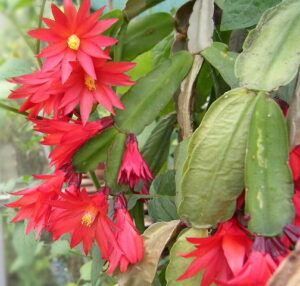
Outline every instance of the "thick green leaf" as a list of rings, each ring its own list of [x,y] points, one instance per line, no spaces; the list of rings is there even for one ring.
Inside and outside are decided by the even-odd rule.
[[[124,13],[126,16],[128,20],[129,20],[133,18],[141,13],[146,10],[164,1],[165,0],[128,0],[125,8]]]
[[[148,206],[149,215],[156,221],[168,221],[178,219],[178,216],[175,203],[175,172],[170,170],[169,171],[157,177],[153,182],[150,188],[150,195],[157,196],[149,201]]]
[[[124,150],[125,150],[126,134],[120,133],[116,135],[116,136],[113,143],[109,149],[108,154],[107,161],[107,165],[105,175],[106,182],[109,187],[111,188],[114,193],[117,193],[122,190],[122,186],[118,185],[117,180],[120,167],[122,162]]]
[[[161,119],[151,133],[147,141],[142,150],[143,156],[148,163],[154,175],[158,173],[168,157],[170,145],[171,137],[176,121],[176,114],[172,114]]]
[[[212,46],[206,49],[201,52],[202,56],[213,66],[217,69],[225,81],[229,86],[233,88],[238,86],[239,84],[234,72],[234,68],[237,55],[237,53],[228,51],[228,46],[225,44],[217,42],[214,42]]]
[[[244,28],[256,25],[264,11],[272,7],[281,2],[281,0],[224,0],[223,7],[222,6],[223,12],[222,17],[221,30],[232,30]]]
[[[131,60],[135,58],[139,55],[149,50],[162,40],[172,32],[174,28],[174,21],[171,15],[167,13],[155,13],[139,18],[138,18],[129,23],[123,42],[122,55],[122,59],[127,60]]]
[[[252,114],[257,98],[256,93],[245,89],[239,88],[226,93],[216,101],[212,105],[201,122],[201,124],[190,139],[188,150],[188,157],[185,161],[179,196],[181,198],[178,209],[179,214],[182,218],[187,220],[196,228],[214,225],[221,221],[231,218],[235,210],[236,200],[241,193],[244,187],[244,160],[249,126]]]
[[[291,172],[289,166],[289,153],[287,125],[280,108],[274,100],[262,95],[256,105],[251,122],[246,159],[245,175],[246,183],[246,212],[250,214],[250,220],[248,226],[251,231],[261,235],[272,236],[280,234],[285,224],[291,223],[294,217],[294,209],[292,201],[293,193],[293,184]]]
[[[115,128],[113,127],[106,130],[102,133],[94,137],[90,140],[77,152],[73,158],[73,163],[78,171],[85,172],[90,170],[94,170],[100,162],[105,162],[107,158],[107,152],[111,144],[118,132]]]
[[[170,253],[170,261],[167,267],[166,274],[167,286],[200,286],[202,278],[201,272],[192,278],[181,281],[176,281],[178,277],[179,277],[183,274],[194,259],[195,258],[185,258],[180,255],[188,253],[195,249],[194,245],[188,242],[186,238],[191,237],[206,237],[208,231],[191,228],[190,229],[184,230],[177,239],[176,243],[172,247]]]
[[[256,28],[250,32],[244,43],[243,51],[236,60],[236,75],[240,81],[240,85],[252,89],[269,91],[289,83],[295,76],[298,70],[300,62],[300,39],[299,35],[300,25],[300,0],[286,0],[277,6],[269,10],[264,14]]]
[[[162,109],[168,104],[175,92],[179,87],[182,81],[190,70],[193,60],[192,55],[187,52],[179,52],[169,59],[165,60],[160,66],[138,81],[136,85],[131,88],[122,98],[122,101],[127,108],[124,110],[118,110],[116,118],[116,123],[121,129],[138,134],[157,117]]]

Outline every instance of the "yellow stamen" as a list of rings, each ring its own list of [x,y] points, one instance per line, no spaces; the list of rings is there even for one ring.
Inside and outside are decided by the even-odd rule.
[[[74,34],[70,36],[67,41],[68,47],[73,50],[78,50],[80,45],[80,40],[78,36]]]
[[[81,220],[81,224],[86,226],[89,227],[92,225],[95,219],[97,212],[97,210],[93,208],[89,209],[88,209],[83,216]]]
[[[96,89],[96,84],[95,80],[91,77],[92,76],[86,75],[85,80],[85,84],[89,91],[95,91]]]

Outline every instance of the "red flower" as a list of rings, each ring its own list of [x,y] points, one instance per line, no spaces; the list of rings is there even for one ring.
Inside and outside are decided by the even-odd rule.
[[[17,84],[22,85],[10,94],[9,98],[14,99],[21,99],[26,98],[26,100],[23,104],[20,109],[21,112],[25,111],[30,110],[30,117],[36,117],[42,109],[46,115],[51,115],[53,112],[55,117],[57,117],[63,113],[63,111],[59,112],[59,107],[64,91],[61,84],[59,75],[57,74],[57,70],[44,72],[42,71],[37,71],[31,74],[24,75],[17,77],[11,79],[10,81]]]
[[[67,122],[63,121],[46,119],[40,120],[31,120],[35,123],[34,130],[47,134],[44,138],[41,144],[55,147],[52,151],[49,156],[51,159],[51,165],[55,165],[57,170],[66,165],[71,164],[72,159],[74,155],[82,145],[86,142],[92,137],[101,132],[106,128],[111,125],[112,125],[113,121],[110,117],[108,117],[92,122],[88,122],[84,127],[80,121],[75,121]]]
[[[293,149],[290,153],[290,165],[292,170],[295,186],[295,188],[300,190],[300,144],[293,148]]]
[[[111,86],[129,86],[134,84],[134,83],[129,76],[123,73],[133,68],[136,64],[128,62],[109,62],[105,59],[94,59],[94,65],[96,72],[97,80],[95,80],[89,75],[77,64],[73,65],[73,71],[69,79],[66,83],[66,91],[60,104],[60,108],[64,108],[65,115],[73,110],[78,104],[80,107],[81,117],[84,125],[86,123],[92,110],[93,104],[97,102],[106,108],[110,112],[114,114],[114,107],[121,109],[125,109],[119,98],[113,90]]]
[[[98,21],[103,12],[103,8],[90,15],[90,0],[84,0],[78,12],[71,0],[64,0],[64,13],[56,6],[52,4],[52,11],[55,21],[44,17],[43,21],[49,28],[42,28],[30,31],[29,34],[33,37],[48,42],[48,47],[44,48],[39,56],[45,58],[44,69],[48,70],[58,66],[61,68],[62,82],[67,80],[72,71],[72,67],[69,63],[77,60],[86,72],[94,79],[96,79],[96,75],[93,63],[92,58],[110,58],[104,53],[103,48],[111,46],[117,42],[115,39],[101,35],[99,35],[105,31],[115,23],[118,19],[110,19]]]
[[[148,165],[142,156],[139,150],[137,141],[135,136],[132,134],[128,136],[127,143],[127,148],[123,156],[122,164],[119,171],[118,178],[118,184],[128,184],[132,190],[141,180],[145,182],[150,182],[153,178],[152,173]]]
[[[132,219],[127,209],[127,204],[126,199],[124,195],[120,195],[115,202],[115,211],[114,220],[116,227],[115,237],[119,247],[114,247],[111,254],[109,258],[110,266],[109,264],[108,274],[112,274],[119,265],[120,271],[125,273],[129,264],[135,264],[139,262],[143,259],[144,254],[143,241],[142,237],[136,228]]]
[[[277,267],[277,265],[272,258],[270,254],[257,251],[252,251],[247,261],[237,275],[232,279],[224,283],[219,284],[221,285],[228,286],[265,286],[270,277]]]
[[[196,245],[196,250],[182,256],[187,258],[194,257],[196,258],[190,265],[184,274],[178,278],[178,281],[193,277],[204,269],[204,273],[201,286],[207,286],[216,281],[226,281],[230,279],[239,272],[242,268],[251,246],[252,242],[247,233],[240,227],[235,219],[231,219],[231,220],[221,224],[220,225],[217,231],[213,236],[206,238],[187,238],[188,241]]]
[[[27,219],[29,222],[26,231],[27,234],[34,230],[38,231],[37,232],[37,237],[39,237],[42,230],[48,227],[48,222],[52,207],[50,204],[50,200],[58,198],[59,194],[64,182],[65,178],[64,172],[59,171],[52,175],[37,175],[34,177],[41,180],[45,180],[45,182],[35,187],[19,191],[11,194],[23,197],[14,202],[7,204],[7,207],[16,208],[21,208],[13,220],[13,222],[21,221]]]
[[[65,193],[61,194],[61,199],[51,202],[54,208],[50,218],[50,231],[52,232],[54,241],[58,239],[63,235],[69,233],[71,236],[70,246],[74,247],[82,241],[85,254],[89,253],[94,242],[96,239],[104,259],[108,259],[111,248],[111,244],[115,244],[115,238],[113,234],[113,223],[108,217],[108,196],[105,192],[101,192],[94,194],[88,194],[86,189],[79,190],[71,186]]]
[[[295,225],[300,226],[300,145],[299,145],[295,147],[294,147],[292,151],[290,153],[290,165],[293,175],[294,184],[295,188],[295,193],[293,199],[296,215],[294,223]]]

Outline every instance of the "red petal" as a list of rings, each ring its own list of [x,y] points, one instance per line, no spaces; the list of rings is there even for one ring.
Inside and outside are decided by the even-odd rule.
[[[79,61],[81,65],[87,74],[89,75],[94,79],[96,79],[95,69],[94,68],[93,62],[90,56],[80,50],[79,50],[77,54],[78,61]]]

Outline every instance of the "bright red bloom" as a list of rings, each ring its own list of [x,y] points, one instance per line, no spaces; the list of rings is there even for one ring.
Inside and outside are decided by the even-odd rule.
[[[109,258],[110,266],[109,264],[108,274],[112,274],[119,265],[119,267],[121,272],[125,272],[130,264],[135,264],[139,262],[143,259],[144,255],[143,239],[136,227],[127,209],[127,204],[126,199],[124,195],[120,195],[115,202],[115,211],[114,220],[116,227],[115,236],[119,247],[114,247],[111,254]]]
[[[115,244],[115,238],[113,232],[113,223],[108,216],[108,195],[104,192],[99,192],[95,194],[88,194],[86,189],[77,190],[73,186],[67,190],[62,194],[60,200],[53,201],[52,204],[54,208],[50,217],[50,226],[49,230],[52,232],[54,241],[58,239],[63,235],[69,233],[71,237],[70,247],[75,247],[81,242],[83,243],[83,247],[85,254],[89,253],[95,240],[98,244],[104,259],[108,259],[110,252],[111,244]]]
[[[118,178],[118,184],[128,184],[132,190],[140,181],[149,182],[153,179],[152,173],[147,163],[142,156],[139,150],[137,140],[134,134],[130,134],[127,139],[127,147],[125,152],[123,156],[122,164],[119,171]]]
[[[106,47],[111,46],[117,42],[117,40],[106,36],[100,35],[115,23],[118,19],[110,19],[98,21],[103,12],[103,8],[90,15],[90,0],[84,0],[78,12],[71,0],[64,0],[64,13],[56,6],[52,3],[52,12],[55,20],[44,18],[43,21],[49,28],[42,28],[30,31],[29,34],[33,37],[48,42],[48,47],[44,48],[39,56],[45,58],[44,66],[44,70],[50,70],[57,66],[61,68],[62,83],[67,80],[72,71],[72,67],[70,63],[77,60],[83,68],[93,79],[97,79],[92,58],[110,58],[102,49]]]
[[[219,284],[226,286],[265,286],[267,282],[277,267],[278,265],[275,263],[270,254],[257,251],[252,251],[247,261],[237,275],[232,279],[226,282]]]
[[[23,197],[14,202],[7,204],[7,207],[16,208],[21,208],[13,220],[13,222],[16,222],[24,220],[28,220],[28,225],[26,231],[27,234],[34,230],[37,232],[37,237],[39,237],[42,230],[48,227],[48,222],[52,207],[49,200],[57,199],[63,185],[65,178],[65,172],[59,171],[52,175],[35,175],[34,178],[46,181],[37,186],[12,193],[12,195],[22,196]]]
[[[213,236],[206,238],[187,238],[188,241],[196,245],[196,250],[182,256],[188,258],[195,257],[195,260],[190,265],[184,274],[178,278],[178,281],[190,278],[196,275],[204,269],[204,273],[201,286],[208,286],[217,281],[226,281],[233,278],[242,268],[250,250],[252,242],[248,235],[239,225],[235,219],[231,219],[230,221],[220,224],[218,230]]]
[[[299,145],[295,147],[294,147],[292,151],[290,153],[290,165],[292,170],[294,182],[295,184],[295,188],[300,190],[300,145]]]
[[[46,119],[40,120],[31,120],[35,123],[34,130],[47,134],[44,138],[41,144],[55,147],[52,151],[49,156],[51,159],[51,166],[55,165],[57,170],[63,167],[63,166],[71,164],[72,158],[79,148],[91,138],[97,134],[101,133],[104,129],[113,124],[113,120],[109,116],[96,121],[88,122],[84,127],[80,121],[75,121],[67,122],[63,121]]]
[[[94,59],[94,63],[97,79],[96,81],[90,76],[86,72],[80,65],[76,64],[73,65],[73,71],[68,81],[66,82],[65,87],[66,91],[60,103],[60,108],[64,109],[65,114],[67,114],[73,110],[78,105],[80,106],[81,118],[84,124],[87,122],[94,103],[98,103],[105,107],[108,111],[114,114],[114,107],[124,110],[124,106],[117,95],[112,88],[114,86],[129,86],[134,84],[130,77],[124,73],[133,68],[136,64],[128,62],[109,62],[105,59]]]
[[[295,225],[300,226],[300,145],[299,145],[295,147],[294,147],[292,151],[290,153],[290,165],[293,175],[294,184],[295,188],[295,193],[293,199],[296,215],[294,223]]]
[[[56,118],[63,113],[64,113],[62,109],[60,113],[59,107],[64,91],[57,70],[54,70],[45,72],[41,71],[37,71],[31,74],[24,75],[17,77],[11,79],[10,81],[17,84],[22,85],[12,92],[9,97],[11,99],[26,99],[20,109],[21,112],[25,111],[30,110],[30,117],[36,117],[42,109],[46,115],[50,115],[53,113]]]

